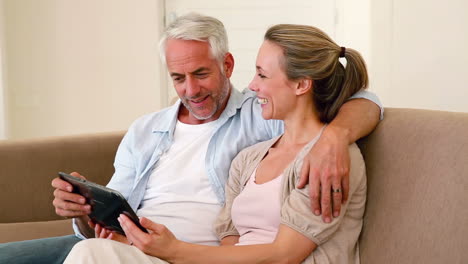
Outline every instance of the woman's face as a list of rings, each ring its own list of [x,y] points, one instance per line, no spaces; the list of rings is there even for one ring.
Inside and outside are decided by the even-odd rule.
[[[262,108],[262,115],[264,119],[277,119],[284,120],[294,107],[296,98],[295,89],[297,82],[288,80],[283,65],[284,58],[283,51],[279,46],[269,41],[264,41],[258,53],[256,63],[256,73],[249,86],[251,90],[256,92]]]

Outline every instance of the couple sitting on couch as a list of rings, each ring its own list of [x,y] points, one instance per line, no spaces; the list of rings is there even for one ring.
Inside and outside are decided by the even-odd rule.
[[[48,238],[40,243],[49,247],[61,243],[64,256],[75,243],[65,263],[133,262],[140,263],[224,263],[272,263],[276,262],[339,263],[359,263],[357,241],[361,229],[366,195],[366,179],[364,162],[357,146],[349,143],[369,133],[378,122],[379,110],[373,102],[359,99],[347,101],[353,94],[355,98],[370,97],[369,93],[363,92],[368,82],[364,61],[356,51],[337,46],[325,33],[313,27],[296,25],[276,25],[267,31],[256,60],[256,74],[249,87],[253,92],[238,93],[229,82],[235,62],[227,47],[227,38],[223,24],[214,18],[191,14],[179,18],[166,29],[162,42],[161,52],[180,99],[174,106],[139,119],[130,128],[118,149],[115,162],[115,173],[108,186],[121,192],[141,218],[141,224],[151,232],[144,233],[122,214],[119,219],[126,236],[105,229],[87,220],[90,208],[81,196],[71,193],[70,185],[57,178],[53,180],[56,212],[61,216],[74,217],[74,228],[78,237]],[[336,169],[329,159],[337,161],[344,170],[331,179],[317,174]],[[28,251],[39,248],[39,241],[9,243]],[[93,236],[106,239],[88,239],[77,243],[80,239]],[[340,57],[346,58],[346,68],[339,62]],[[306,186],[307,173],[312,176]],[[339,154],[324,151],[331,148]],[[56,255],[55,262],[64,258]]]

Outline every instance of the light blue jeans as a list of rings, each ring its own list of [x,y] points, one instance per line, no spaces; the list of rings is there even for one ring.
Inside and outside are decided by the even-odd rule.
[[[74,235],[70,235],[68,236],[54,237],[41,239],[21,241],[0,244],[0,263],[30,264],[32,263],[43,264],[58,264],[63,262],[74,245],[82,240]]]

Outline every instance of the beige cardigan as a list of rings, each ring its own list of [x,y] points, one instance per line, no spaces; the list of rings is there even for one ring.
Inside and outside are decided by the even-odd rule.
[[[321,216],[316,216],[311,212],[308,185],[303,189],[297,189],[296,184],[298,183],[303,159],[318,139],[319,135],[302,149],[295,159],[285,170],[282,185],[281,200],[281,224],[286,225],[312,240],[318,246],[303,263],[359,263],[359,253],[357,241],[361,230],[366,198],[366,178],[364,161],[360,151],[355,143],[349,146],[350,161],[350,189],[348,201],[343,206],[339,217],[327,224],[323,222]],[[242,190],[255,169],[269,150],[280,137],[271,140],[259,143],[245,149],[238,154],[231,164],[229,180],[226,186],[226,201],[219,215],[214,227],[219,239],[232,235],[239,235],[232,222],[231,209],[233,201]]]

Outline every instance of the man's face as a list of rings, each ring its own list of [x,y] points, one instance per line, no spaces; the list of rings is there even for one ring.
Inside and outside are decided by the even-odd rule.
[[[169,39],[166,46],[166,59],[168,70],[177,93],[186,109],[179,110],[179,119],[185,123],[194,124],[209,122],[217,119],[225,108],[230,90],[229,79],[231,75],[234,63],[231,54],[227,54],[223,63],[225,69],[221,69],[219,63],[210,53],[209,44],[205,42],[189,40]]]

